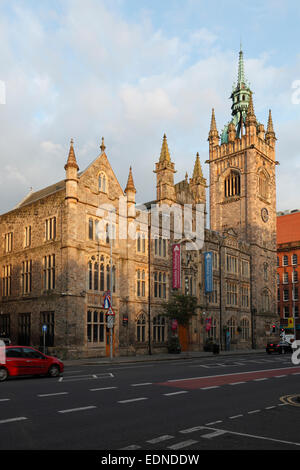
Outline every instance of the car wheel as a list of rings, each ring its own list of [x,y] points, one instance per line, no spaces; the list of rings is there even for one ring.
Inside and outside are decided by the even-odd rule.
[[[58,366],[57,365],[53,365],[49,368],[48,373],[48,375],[51,377],[58,377],[60,374],[60,370]]]
[[[6,368],[1,368],[0,371],[0,382],[5,381],[8,377],[9,373],[8,375],[8,372]]]

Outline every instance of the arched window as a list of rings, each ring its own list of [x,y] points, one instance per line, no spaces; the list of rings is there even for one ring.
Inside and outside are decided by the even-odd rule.
[[[140,314],[137,320],[137,331],[136,329],[137,341],[140,342],[145,342],[146,336],[146,319],[145,314]]]
[[[262,170],[259,174],[259,195],[264,198],[267,199],[268,197],[268,178],[264,172]]]
[[[239,172],[232,170],[229,175],[225,178],[224,185],[224,194],[226,198],[234,196],[239,196],[240,194],[241,189],[240,180],[240,176]]]
[[[112,292],[116,292],[116,268],[113,264],[112,269],[112,278],[110,276],[110,261],[109,257],[100,256],[92,256],[91,260],[88,261],[88,289],[91,290],[103,292],[112,288]],[[112,287],[110,284],[111,278],[112,280]]]
[[[98,190],[105,193],[107,192],[107,178],[104,172],[101,172],[98,177]]]

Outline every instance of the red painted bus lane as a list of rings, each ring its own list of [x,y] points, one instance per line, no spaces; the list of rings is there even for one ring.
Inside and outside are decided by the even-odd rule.
[[[219,386],[228,384],[232,384],[240,382],[246,382],[251,381],[256,379],[269,378],[278,376],[283,375],[288,375],[298,373],[300,373],[300,367],[291,367],[283,369],[285,368],[263,370],[240,373],[227,374],[183,379],[172,380],[157,384],[161,385],[179,388],[188,389],[197,389],[207,387]]]

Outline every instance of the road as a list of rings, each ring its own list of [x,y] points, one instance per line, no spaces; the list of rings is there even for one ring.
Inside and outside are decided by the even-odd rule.
[[[109,365],[78,365],[66,367],[63,375],[59,378],[22,378],[12,379],[0,384],[0,450],[92,449],[97,450],[182,450],[186,451],[208,449],[300,449],[300,404],[289,402],[282,397],[300,394],[300,368],[292,364],[290,355],[276,355],[255,354],[245,356],[223,357]]]

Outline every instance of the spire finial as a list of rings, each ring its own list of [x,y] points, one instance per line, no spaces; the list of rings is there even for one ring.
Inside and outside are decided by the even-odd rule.
[[[132,167],[130,166],[128,178],[127,184],[125,189],[125,193],[127,193],[129,191],[136,192],[136,190],[133,179],[132,172]]]
[[[246,119],[246,125],[255,124],[256,124],[256,118],[254,110],[253,101],[253,95],[251,91],[250,96],[250,98],[248,108]]]
[[[69,153],[66,165],[65,164],[65,169],[72,167],[76,168],[78,171],[79,169],[76,159],[73,144],[74,142],[72,138],[71,138],[70,142],[70,146]]]
[[[105,150],[106,146],[104,144],[104,137],[102,137],[101,145],[100,147],[102,154]]]
[[[168,147],[166,134],[163,135],[163,141],[160,156],[160,162],[165,161],[171,162],[171,159]]]
[[[273,123],[272,119],[271,108],[269,111],[268,121],[267,130],[268,133],[274,133]]]
[[[196,159],[193,172],[193,178],[197,178],[199,177],[203,178],[203,175],[200,160],[199,156],[199,152],[197,152],[196,157]]]

